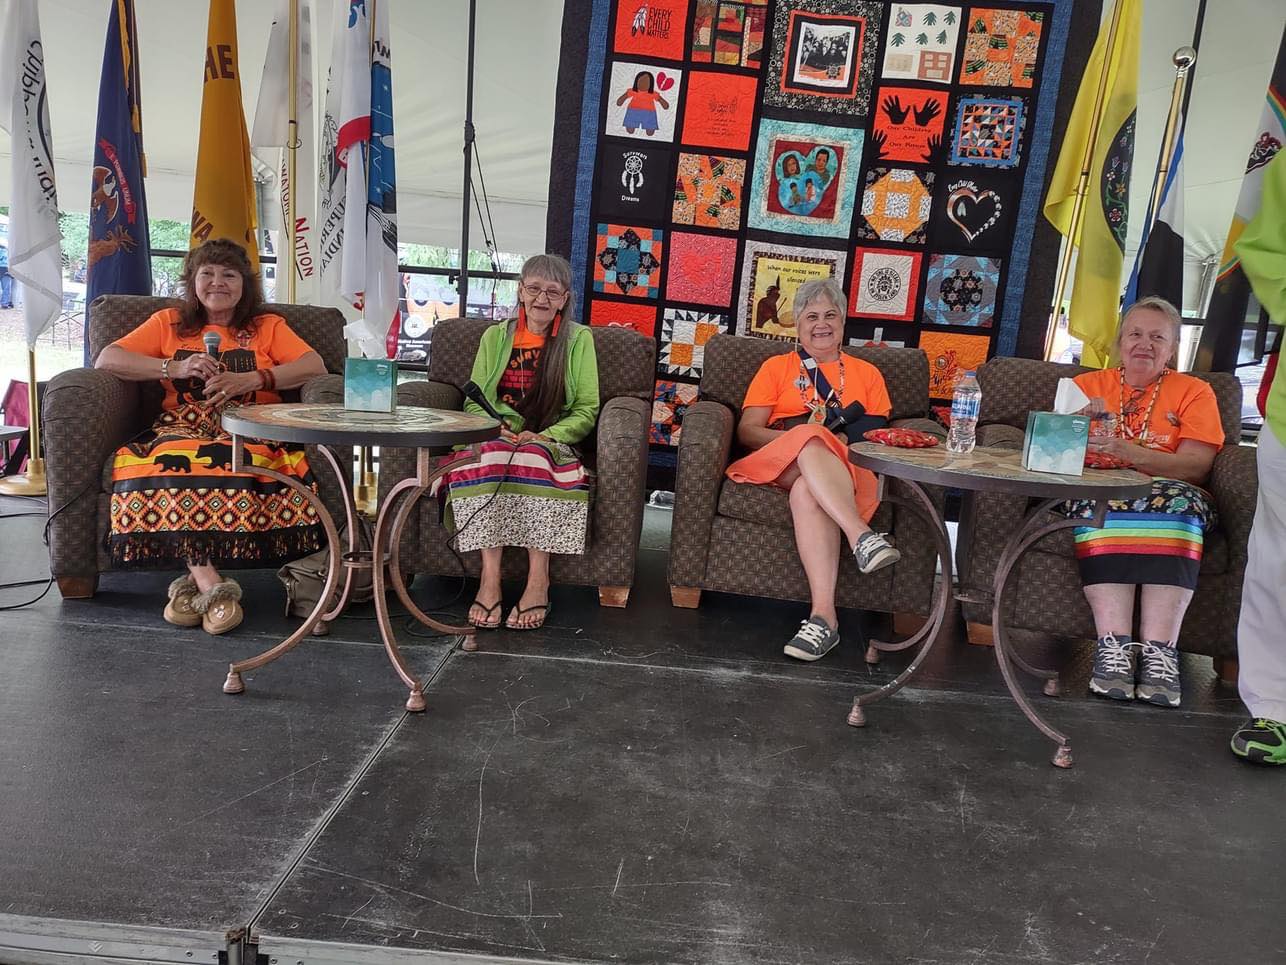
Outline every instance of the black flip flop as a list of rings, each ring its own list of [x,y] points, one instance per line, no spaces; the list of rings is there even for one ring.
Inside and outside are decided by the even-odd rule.
[[[483,605],[479,600],[475,599],[471,604],[471,608],[475,606],[481,609],[487,615],[489,620],[491,613],[500,609],[503,604],[503,600],[498,601],[490,607]],[[471,620],[467,621],[474,627],[480,629],[496,629],[500,627],[502,622],[498,616],[495,622],[490,622],[482,623]]]
[[[515,613],[520,617],[525,614],[539,610],[544,611],[544,615],[539,622],[531,625],[515,626],[506,621],[505,624],[506,629],[521,631],[530,631],[540,629],[545,623],[551,610],[551,603],[540,604],[525,608],[515,606]]]

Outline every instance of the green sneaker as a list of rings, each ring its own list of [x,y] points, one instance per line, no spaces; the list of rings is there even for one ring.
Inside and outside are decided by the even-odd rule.
[[[1237,756],[1250,762],[1268,765],[1286,765],[1286,723],[1265,718],[1257,718],[1249,721],[1234,734],[1231,741],[1231,750]]]

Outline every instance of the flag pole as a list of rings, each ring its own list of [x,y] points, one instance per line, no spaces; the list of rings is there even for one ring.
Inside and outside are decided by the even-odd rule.
[[[374,471],[373,448],[367,445],[359,446],[358,471],[358,481],[354,494],[354,502],[359,510],[368,515],[374,515],[378,482]],[[368,14],[369,20],[368,57],[373,48],[376,34],[376,6],[379,0],[370,0]],[[371,149],[368,141],[364,159],[368,189],[369,191]],[[364,299],[363,308],[363,317],[366,312],[366,303]],[[366,281],[368,285],[371,279],[367,277]]]
[[[40,457],[41,449],[40,418],[36,371],[36,357],[34,348],[29,347],[28,360],[29,453],[26,473],[0,479],[0,494],[33,497],[46,495],[47,490],[44,458]]]
[[[287,269],[287,296],[289,303],[295,304],[297,296],[296,285],[297,281],[296,248],[297,243],[295,210],[297,179],[297,151],[300,145],[298,132],[299,36],[299,0],[289,0],[289,72],[287,143],[287,175],[286,236],[288,244]]]
[[[1107,41],[1105,46],[1103,63],[1092,113],[1090,127],[1073,205],[1071,220],[1060,260],[1047,328],[1043,356],[1046,361],[1050,358],[1062,303],[1070,273],[1071,264],[1082,222],[1092,160],[1104,111],[1109,74],[1113,60],[1123,4],[1122,0],[1115,0]]]
[[[1178,123],[1183,103],[1189,73],[1197,58],[1197,51],[1188,45],[1175,50],[1173,57],[1176,72],[1170,105],[1149,208],[1149,220],[1144,229],[1143,237],[1147,236],[1159,216],[1159,209],[1165,184],[1173,161],[1174,148],[1178,135]]]

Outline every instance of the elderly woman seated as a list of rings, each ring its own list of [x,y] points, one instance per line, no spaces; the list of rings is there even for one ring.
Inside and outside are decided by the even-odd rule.
[[[448,515],[459,551],[481,551],[480,586],[467,618],[477,628],[500,627],[502,602],[501,563],[505,546],[524,547],[529,558],[526,588],[504,622],[509,629],[530,630],[540,628],[549,614],[549,555],[585,553],[589,505],[589,478],[576,447],[595,429],[599,410],[598,368],[591,330],[571,320],[571,270],[565,259],[549,254],[530,257],[520,271],[518,317],[489,327],[482,335],[470,378],[505,421],[501,438],[483,445],[481,465],[463,465],[441,477],[433,492],[445,486]],[[466,411],[486,415],[475,402],[465,401]]]
[[[300,494],[281,483],[249,473],[233,473],[230,437],[220,426],[221,411],[240,404],[281,402],[279,390],[294,388],[325,372],[323,360],[276,315],[261,313],[262,297],[259,280],[240,244],[219,238],[205,242],[187,255],[182,274],[183,305],[156,313],[100,353],[95,366],[132,382],[160,381],[164,396],[161,413],[148,431],[115,452],[112,475],[110,551],[115,566],[158,568],[185,564],[189,574],[171,583],[164,619],[174,624],[221,635],[243,621],[240,585],[220,575],[218,567],[270,567],[318,550],[323,536],[315,511]],[[303,451],[249,442],[244,447],[246,463],[268,467],[309,484],[312,478]]]
[[[1090,687],[1092,693],[1119,700],[1137,699],[1167,707],[1179,706],[1181,690],[1176,640],[1197,581],[1203,550],[1203,533],[1215,523],[1215,508],[1210,496],[1202,490],[1224,438],[1216,397],[1207,382],[1172,370],[1182,322],[1175,307],[1161,298],[1148,297],[1126,309],[1116,338],[1122,364],[1117,368],[1080,374],[1075,380],[1090,399],[1102,400],[1101,418],[1111,431],[1092,437],[1090,446],[1154,478],[1150,496],[1134,501],[1112,501],[1104,528],[1079,527],[1074,530],[1077,557],[1086,597],[1093,612],[1098,640]],[[1132,637],[1135,596],[1141,592],[1140,639]],[[1092,518],[1093,503],[1072,503],[1071,514]]]
[[[863,573],[870,573],[897,561],[901,554],[867,524],[878,506],[875,476],[850,464],[844,422],[855,441],[863,430],[885,424],[892,406],[882,376],[872,364],[841,353],[846,301],[841,287],[832,279],[805,282],[796,293],[792,310],[799,341],[795,351],[765,360],[747,390],[737,431],[737,440],[752,452],[729,465],[726,475],[736,482],[772,485],[788,491],[797,547],[810,588],[810,615],[783,650],[789,656],[812,662],[827,654],[840,640],[835,600],[841,534]]]

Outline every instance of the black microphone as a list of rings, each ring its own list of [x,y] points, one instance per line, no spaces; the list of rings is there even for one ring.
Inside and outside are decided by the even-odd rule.
[[[480,407],[491,417],[499,422],[503,428],[508,429],[508,424],[506,420],[495,408],[485,395],[479,386],[474,381],[468,381],[461,390],[466,397]]]
[[[216,358],[218,357],[221,340],[219,333],[210,331],[206,331],[203,335],[203,340],[207,354]]]

